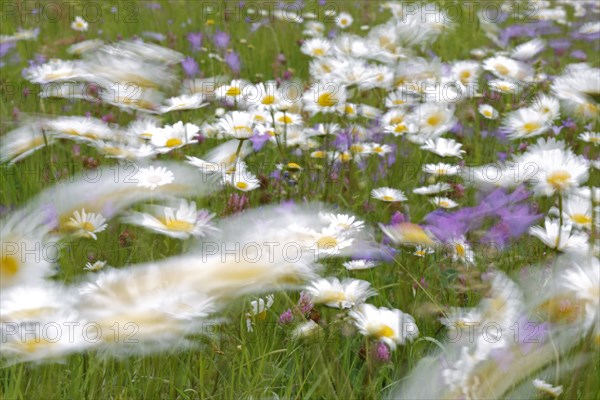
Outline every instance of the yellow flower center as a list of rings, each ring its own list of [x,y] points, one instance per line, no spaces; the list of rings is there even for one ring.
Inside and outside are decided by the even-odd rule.
[[[298,164],[293,162],[289,162],[287,165],[288,168],[291,169],[297,170],[301,169],[301,166]]]
[[[466,250],[464,246],[462,244],[458,243],[457,242],[454,246],[456,252],[459,257],[464,258],[466,254]]]
[[[95,227],[92,223],[86,221],[81,225],[81,229],[85,230],[86,231],[91,232],[95,231],[96,228]]]
[[[435,126],[439,125],[442,119],[440,115],[439,114],[435,114],[431,116],[426,120],[426,121],[429,126]]]
[[[394,132],[397,133],[402,133],[406,131],[407,130],[405,125],[403,124],[399,124],[394,127]]]
[[[328,249],[335,248],[338,244],[338,242],[336,238],[332,236],[323,236],[317,240],[317,245],[319,249]]]
[[[275,97],[272,95],[266,95],[262,100],[262,104],[269,105],[274,103],[275,101]]]
[[[395,116],[397,117],[393,117],[390,121],[390,124],[395,125],[395,124],[399,124],[403,122],[403,117],[401,116]]]
[[[493,114],[492,114],[491,110],[484,110],[483,113],[484,116],[489,117],[491,118]]]
[[[16,257],[8,255],[2,255],[0,262],[0,276],[6,276],[10,277],[15,275],[18,271],[20,266],[18,259]]]
[[[588,225],[590,224],[592,219],[591,218],[590,216],[583,214],[575,214],[571,216],[571,219],[576,223],[582,225]]]
[[[465,71],[461,71],[459,75],[459,78],[463,83],[467,81],[471,76],[471,72],[467,70],[463,70]]]
[[[241,93],[241,92],[240,88],[232,86],[227,89],[226,94],[228,96],[234,97],[240,95]]]
[[[321,48],[317,48],[313,50],[313,55],[317,56],[321,56],[325,54],[325,51]]]
[[[351,154],[346,152],[345,152],[341,154],[341,159],[343,162],[347,162],[351,160],[352,158]]]
[[[394,336],[394,330],[390,327],[387,325],[383,325],[377,329],[374,334],[377,338],[381,338],[383,337],[390,338]]]
[[[171,138],[166,141],[165,146],[169,148],[178,146],[182,144],[182,142],[180,139],[176,138]]]
[[[391,196],[387,195],[383,195],[381,199],[384,201],[391,202],[395,200],[395,198]]]
[[[293,119],[287,115],[284,115],[279,118],[278,117],[278,122],[285,124],[289,124],[293,122]]]
[[[540,124],[536,122],[528,122],[523,125],[523,130],[528,134],[530,134],[540,128]]]
[[[312,157],[315,158],[324,158],[325,156],[325,152],[321,151],[314,151],[316,152],[312,153]]]
[[[348,105],[347,104],[344,108],[344,113],[347,114],[353,114],[354,112],[354,108],[352,106]]]
[[[560,190],[568,186],[571,176],[569,172],[565,171],[557,171],[548,175],[547,179],[547,183],[557,190]]]
[[[495,69],[500,75],[504,76],[508,75],[510,71],[509,70],[507,67],[501,64],[497,64],[495,65]]]
[[[439,202],[439,206],[446,208],[450,207],[450,203],[447,201],[446,201],[443,200]]]
[[[248,184],[245,182],[237,182],[236,181],[235,186],[238,188],[243,190],[248,188]]]
[[[364,150],[364,146],[356,144],[350,147],[350,150],[357,153],[362,152]]]
[[[335,95],[329,92],[325,92],[319,96],[317,100],[317,104],[321,107],[329,107],[333,106],[337,104],[337,100],[335,97]]]
[[[251,129],[247,126],[234,126],[233,128],[236,134],[237,133],[251,133]]]
[[[168,220],[164,222],[163,222],[168,229],[174,231],[189,232],[194,228],[194,224],[191,223],[187,221],[179,220]]]

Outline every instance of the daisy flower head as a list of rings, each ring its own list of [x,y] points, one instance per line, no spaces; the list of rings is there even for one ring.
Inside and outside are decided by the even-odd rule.
[[[446,176],[457,175],[460,171],[460,167],[456,165],[452,165],[443,163],[438,163],[436,164],[427,164],[423,167],[423,171],[426,173],[438,176]]]
[[[532,58],[539,53],[545,48],[545,43],[541,38],[536,38],[532,40],[521,44],[516,47],[511,53],[511,57],[517,60],[524,61],[528,60]]]
[[[371,337],[386,344],[393,350],[399,345],[411,340],[418,336],[419,332],[417,326],[413,317],[397,309],[389,309],[384,307],[378,308],[370,304],[362,304],[356,310],[352,310],[349,314],[360,333],[367,337]]]
[[[563,209],[563,219],[571,223],[574,227],[586,229],[591,229],[592,225],[592,202],[588,199],[574,195],[570,195],[564,200]],[[557,216],[560,211],[555,206],[549,211]],[[598,217],[598,213],[596,210],[596,217]],[[596,225],[600,222],[596,221]]]
[[[71,23],[71,27],[73,30],[80,31],[87,31],[88,27],[88,23],[81,17],[80,16],[76,16],[74,21]]]
[[[240,80],[232,80],[230,84],[225,85],[221,86],[215,91],[215,95],[218,100],[222,100],[231,105],[236,104],[239,106],[245,105],[245,88],[248,84],[247,82]]]
[[[331,278],[325,278],[314,281],[305,290],[311,297],[311,302],[315,304],[323,304],[329,307],[343,309],[354,307],[365,302],[370,297],[376,295],[369,282],[363,280],[351,279],[345,279],[340,282],[338,278],[333,277]]]
[[[517,95],[522,89],[520,85],[516,82],[507,80],[497,79],[493,79],[488,82],[488,86],[492,91],[505,94],[512,94]]]
[[[553,121],[560,117],[560,105],[559,101],[555,97],[549,96],[545,94],[540,94],[533,99],[531,103],[531,109],[541,113],[547,116],[550,121]]]
[[[379,223],[379,226],[382,231],[393,243],[398,244],[418,246],[430,246],[436,243],[435,237],[428,231],[416,224],[407,222],[397,224],[388,226]]]
[[[408,200],[403,191],[387,187],[380,187],[382,188],[373,189],[371,193],[371,197],[386,202],[400,202]]]
[[[442,157],[456,157],[461,158],[465,151],[461,150],[462,144],[457,142],[453,139],[439,138],[434,139],[436,140],[428,139],[422,147],[421,145],[421,149],[434,153]]]
[[[430,200],[432,204],[436,206],[441,208],[448,209],[454,208],[458,206],[458,203],[446,197],[435,197]]]
[[[525,157],[524,161],[529,162],[536,167],[536,173],[531,177],[533,185],[534,191],[537,195],[550,196],[556,193],[567,194],[578,188],[587,181],[589,174],[589,162],[581,156],[574,155],[573,153],[556,148],[556,149],[540,151]]]
[[[583,253],[588,250],[589,246],[588,242],[589,236],[582,232],[572,232],[572,225],[561,225],[558,219],[545,218],[544,227],[536,226],[531,227],[529,230],[530,235],[538,238],[548,247],[562,252],[571,253]]]
[[[305,40],[300,49],[302,53],[312,57],[323,57],[329,54],[332,46],[329,40],[320,37],[316,37],[311,39]]]
[[[465,238],[463,236],[451,239],[445,244],[450,247],[453,260],[463,262],[467,264],[474,264],[474,253],[469,244],[467,243]]]
[[[46,84],[47,83],[69,81],[83,79],[89,72],[81,61],[67,61],[55,59],[52,59],[41,65],[35,65],[26,69],[25,74],[26,79],[27,79],[34,83]],[[76,91],[70,93],[71,97]]]
[[[153,133],[150,139],[150,143],[156,148],[159,153],[167,153],[177,148],[180,148],[190,143],[197,143],[197,139],[196,136],[200,129],[197,125],[187,123],[184,125],[182,121],[180,121],[173,125],[167,125]]]
[[[337,15],[336,20],[336,24],[339,28],[344,29],[348,28],[353,22],[353,18],[349,13],[345,12],[342,12]]]
[[[342,231],[351,232],[358,232],[364,228],[364,221],[357,220],[355,216],[345,214],[325,213],[320,213],[319,216],[321,220],[329,224],[329,227]]]
[[[102,269],[107,265],[107,261],[102,261],[98,260],[100,261],[96,261],[93,263],[89,262],[85,264],[84,270],[94,272],[98,271]]]
[[[415,252],[414,250],[413,255],[420,257],[425,257],[426,255],[434,253],[436,251],[430,247],[418,245],[415,248]]]
[[[236,139],[248,139],[254,134],[254,121],[250,113],[243,111],[232,111],[219,120],[219,126],[224,133],[229,136]]]
[[[182,199],[177,205],[171,206],[157,206],[150,208],[150,212],[135,212],[124,218],[124,222],[143,227],[155,232],[178,239],[185,240],[191,236],[196,237],[202,237],[215,228],[209,222],[215,215],[203,210],[198,213],[195,202],[188,202]]]
[[[248,170],[245,162],[239,161],[231,168],[227,171],[225,171],[224,178],[225,183],[234,187],[234,188],[243,192],[246,192],[254,190],[260,187],[260,182],[256,176],[252,172]]]
[[[359,260],[354,260],[348,261],[343,263],[343,266],[348,270],[362,270],[374,268],[379,264],[375,262],[370,260],[365,260],[361,259]]]
[[[498,118],[499,114],[497,110],[492,106],[488,104],[482,104],[478,107],[478,111],[484,118],[494,120]]]
[[[578,139],[584,142],[590,143],[594,145],[594,146],[598,146],[600,143],[600,133],[598,132],[588,132],[590,131],[582,133],[578,136]]]
[[[537,111],[532,108],[521,108],[509,114],[504,121],[504,126],[511,139],[517,139],[528,138],[543,134],[550,129],[551,121],[548,114]]]
[[[480,70],[480,66],[479,62],[473,61],[459,61],[454,64],[452,68],[452,75],[455,80],[459,82],[464,86],[468,86],[476,84],[479,78]]]
[[[97,239],[96,233],[104,231],[107,227],[106,220],[100,213],[86,213],[85,209],[82,209],[81,212],[77,210],[73,213],[73,217],[70,217],[67,227],[77,236],[91,238],[95,240]]]
[[[499,78],[514,81],[525,81],[531,78],[531,68],[520,62],[504,56],[496,56],[484,60],[483,67],[485,70],[490,72]]]
[[[416,128],[418,136],[423,138],[423,140],[435,138],[451,130],[454,126],[457,120],[451,107],[443,104],[431,103],[425,103],[418,106],[414,111],[412,115],[412,120]]]
[[[147,188],[153,190],[158,187],[172,183],[175,180],[173,172],[169,170],[165,167],[159,167],[149,166],[151,167],[141,168],[136,175],[137,182],[138,182],[137,186]]]
[[[346,102],[346,89],[340,82],[328,82],[326,83],[319,83],[312,86],[303,96],[303,101],[305,105],[304,109],[313,115],[320,112],[323,113],[335,113],[338,105]]]
[[[167,105],[160,108],[160,113],[165,113],[173,111],[184,110],[198,109],[209,105],[203,102],[203,96],[200,94],[184,95],[167,99]]]
[[[533,385],[538,391],[556,398],[562,394],[563,390],[563,386],[553,386],[543,380],[539,379],[534,379],[532,382]]]
[[[446,183],[440,182],[437,183],[432,185],[421,187],[413,189],[413,193],[423,195],[428,195],[437,194],[442,192],[446,192],[452,189],[451,185]]]
[[[354,242],[353,238],[349,236],[347,232],[338,230],[337,228],[327,227],[318,231],[310,230],[312,229],[304,230],[308,238],[306,246],[315,251],[318,258],[333,256],[338,256],[342,254],[342,250],[349,249]]]

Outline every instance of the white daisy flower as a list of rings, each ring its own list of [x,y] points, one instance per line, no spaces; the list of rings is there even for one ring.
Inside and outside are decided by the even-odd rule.
[[[407,199],[404,193],[400,190],[395,189],[387,187],[380,187],[382,188],[373,189],[371,193],[371,197],[386,202],[397,202],[406,201]]]
[[[88,23],[81,17],[80,16],[76,16],[74,21],[71,23],[71,27],[73,30],[80,31],[87,31],[88,27]]]
[[[561,386],[557,386],[555,387],[548,383],[540,379],[534,379],[532,382],[533,386],[539,391],[553,397],[558,397],[563,391],[563,387]]]
[[[587,181],[589,174],[589,162],[581,156],[577,156],[569,151],[564,151],[560,149],[553,149],[551,150],[539,151],[532,154],[527,154],[522,158],[522,162],[535,166],[535,173],[529,177],[533,184],[534,191],[537,195],[550,196],[557,192],[564,195],[576,189]]]
[[[365,302],[370,297],[376,295],[369,282],[363,280],[351,279],[345,279],[341,282],[335,277],[319,279],[311,283],[305,290],[311,297],[311,301],[316,304],[323,304],[329,307],[343,309],[354,307]]]
[[[436,140],[427,140],[423,146],[421,146],[421,149],[434,153],[442,157],[455,157],[462,158],[462,154],[466,151],[461,150],[462,144],[457,142],[453,139],[439,138],[434,139]]]
[[[144,227],[152,231],[178,239],[185,240],[191,236],[198,237],[206,236],[207,232],[214,230],[214,227],[210,225],[209,221],[215,216],[207,211],[197,211],[195,202],[188,202],[182,199],[177,206],[154,206],[149,208],[149,212],[134,212],[123,219],[123,222]]]
[[[219,126],[224,133],[232,138],[241,139],[249,139],[254,133],[254,121],[250,113],[242,111],[232,111],[219,120]]]
[[[588,143],[591,143],[596,146],[600,144],[600,133],[598,132],[588,132],[590,131],[582,133],[578,136],[578,139]]]
[[[84,270],[94,272],[98,271],[102,269],[106,266],[107,262],[108,261],[100,261],[100,260],[93,263],[89,262],[85,264]]]
[[[337,15],[336,21],[336,25],[341,28],[344,29],[348,28],[353,23],[353,19],[351,15],[346,12],[342,12]]]
[[[56,137],[59,138],[74,139],[80,141],[88,142],[96,140],[105,140],[113,138],[114,134],[111,128],[102,121],[94,118],[80,117],[62,117],[49,121],[45,124],[47,129],[56,133]]]
[[[312,57],[322,57],[328,55],[332,47],[330,41],[324,38],[316,37],[316,38],[305,40],[300,49],[302,53],[303,53]]]
[[[511,53],[511,57],[517,60],[524,61],[528,60],[532,58],[539,53],[545,48],[545,43],[542,39],[536,38],[532,40],[521,44],[516,47]]]
[[[456,165],[452,165],[443,163],[439,163],[435,164],[426,164],[423,168],[423,172],[438,176],[446,176],[457,175],[460,171],[460,167]]]
[[[355,216],[345,214],[341,214],[327,213],[329,214],[320,213],[319,216],[321,220],[328,223],[331,228],[337,229],[341,231],[352,232],[358,232],[364,228],[364,221],[357,220]]]
[[[249,191],[254,190],[260,187],[260,182],[254,174],[248,170],[245,162],[239,160],[233,167],[226,171],[223,178],[225,183],[233,187],[238,190],[245,192]]]
[[[349,316],[353,318],[354,322],[360,333],[366,336],[374,338],[384,343],[394,350],[398,344],[402,344],[417,337],[419,332],[417,326],[413,317],[397,309],[389,309],[384,307],[378,308],[370,304],[362,304],[357,309],[350,312]]]
[[[379,264],[375,262],[370,260],[352,260],[350,261],[344,262],[343,265],[347,270],[361,270],[370,269],[375,267]]]
[[[163,113],[180,110],[185,110],[198,109],[203,107],[208,106],[209,103],[204,103],[202,94],[193,94],[191,95],[182,95],[177,97],[173,97],[166,100],[167,105],[160,108],[160,112]]]
[[[83,208],[81,212],[77,211],[73,212],[73,217],[70,217],[69,221],[66,225],[75,235],[83,237],[91,238],[95,240],[97,239],[96,233],[104,231],[107,227],[106,220],[100,213],[87,213]]]
[[[532,74],[532,69],[525,64],[504,56],[496,56],[484,60],[483,67],[486,70],[491,72],[500,79],[505,79],[515,81],[525,81],[529,80]]]
[[[579,196],[571,195],[564,200],[563,209],[563,220],[571,224],[575,227],[580,228],[591,229],[592,223],[592,202],[588,199]],[[549,211],[553,215],[559,215],[559,208],[554,207]],[[598,217],[598,211],[596,211],[596,217]],[[596,224],[600,223],[597,219]]]
[[[305,105],[304,109],[314,115],[319,112],[326,113],[332,113],[336,111],[337,105],[345,103],[346,99],[346,89],[340,82],[329,82],[327,83],[319,83],[312,86],[303,96],[303,101]]]
[[[432,204],[441,208],[448,209],[454,208],[458,206],[458,203],[446,197],[435,197],[430,200]]]
[[[467,243],[465,238],[461,236],[461,237],[451,239],[446,243],[451,247],[452,257],[454,261],[461,261],[470,264],[474,264],[474,253],[469,244]]]
[[[413,193],[422,195],[426,195],[437,194],[439,193],[448,191],[452,189],[451,185],[446,183],[440,182],[437,183],[432,185],[413,189]]]
[[[414,250],[413,255],[420,257],[425,257],[426,255],[434,253],[436,251],[430,247],[418,245],[415,248],[415,252]]]
[[[80,80],[82,80],[91,75],[90,73],[81,61],[68,61],[53,59],[46,63],[28,68],[25,73],[25,78],[34,83],[47,84],[47,83]],[[53,89],[55,86],[51,86]]]
[[[157,148],[158,153],[167,153],[177,148],[180,148],[190,143],[197,143],[196,136],[200,129],[196,124],[186,123],[185,126],[181,120],[175,124],[171,125],[167,125],[154,133],[150,138],[150,143]]]
[[[153,190],[160,186],[166,185],[171,183],[174,181],[174,177],[173,172],[164,167],[156,167],[151,166],[146,168],[140,168],[135,178],[136,178],[138,182],[137,186],[147,188]]]
[[[493,91],[505,94],[512,94],[516,95],[520,93],[521,89],[520,85],[516,82],[511,81],[507,80],[495,79],[489,81],[488,84],[489,88]]]
[[[546,245],[550,248],[563,252],[578,253],[582,253],[588,250],[588,235],[581,232],[572,232],[572,225],[560,225],[560,221],[556,219],[545,218],[544,228],[536,226],[530,228],[529,233],[533,236],[538,238]]]
[[[533,99],[531,103],[531,109],[541,113],[547,116],[550,121],[554,121],[560,117],[560,105],[559,100],[555,98],[544,94],[540,94]]]
[[[497,110],[493,107],[491,105],[485,104],[481,104],[478,108],[479,113],[483,116],[488,119],[494,120],[498,118],[499,114]]]
[[[508,114],[503,123],[509,134],[509,138],[516,139],[528,138],[542,134],[549,130],[551,125],[551,120],[547,114],[537,111],[532,108],[522,108]]]

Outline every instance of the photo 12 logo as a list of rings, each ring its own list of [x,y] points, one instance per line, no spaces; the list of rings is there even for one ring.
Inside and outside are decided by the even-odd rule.
[[[138,23],[139,6],[136,2],[130,1],[105,2],[83,1],[37,1],[33,2],[27,1],[2,1],[2,16],[1,21],[4,23],[16,21],[22,24],[40,23],[44,22],[51,23],[57,23],[63,21],[72,21],[77,17],[81,17],[86,21],[92,23],[96,23],[102,20],[112,20],[115,22]]]

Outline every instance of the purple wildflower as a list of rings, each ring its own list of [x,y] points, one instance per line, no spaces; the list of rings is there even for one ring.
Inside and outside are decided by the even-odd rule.
[[[217,48],[224,49],[228,47],[230,39],[230,35],[227,33],[223,31],[221,31],[217,29],[217,30],[213,37],[213,42]]]
[[[293,315],[291,309],[288,309],[288,310],[284,312],[280,315],[279,320],[278,319],[279,324],[284,325],[292,322],[293,320]]]
[[[234,74],[239,74],[241,69],[241,60],[238,53],[234,51],[230,51],[232,52],[228,52],[225,56],[225,61],[230,68]]]
[[[198,65],[194,59],[190,57],[186,57],[181,63],[184,71],[189,78],[191,78],[198,74],[199,70],[199,69]]]
[[[201,49],[203,38],[203,34],[200,32],[192,32],[187,35],[187,39],[190,43],[191,46],[194,51],[198,51]]]
[[[383,362],[387,362],[390,360],[391,356],[390,350],[386,344],[382,342],[378,342],[376,347],[375,350],[375,356],[377,360]]]

